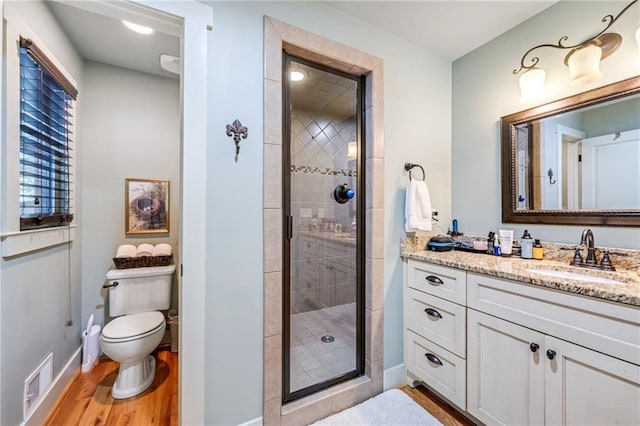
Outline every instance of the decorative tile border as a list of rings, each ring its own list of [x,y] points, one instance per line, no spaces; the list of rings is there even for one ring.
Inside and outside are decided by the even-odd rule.
[[[356,177],[358,172],[354,170],[344,169],[335,169],[316,167],[304,166],[300,166],[292,165],[290,168],[291,172],[296,173],[308,174],[331,175],[335,176]]]

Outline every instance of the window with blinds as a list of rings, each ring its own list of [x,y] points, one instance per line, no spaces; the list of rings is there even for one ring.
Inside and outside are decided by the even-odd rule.
[[[71,137],[71,114],[77,91],[73,86],[46,56],[29,39],[21,38],[19,51],[20,59],[20,224],[20,230],[35,229],[67,225],[73,220],[72,209],[73,196],[72,192]]]

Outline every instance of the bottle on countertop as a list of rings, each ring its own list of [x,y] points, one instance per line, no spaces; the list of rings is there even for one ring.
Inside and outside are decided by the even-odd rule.
[[[521,257],[527,259],[531,259],[533,256],[533,247],[534,243],[532,238],[528,231],[525,228],[523,235],[521,239]]]
[[[532,255],[533,259],[542,260],[544,256],[544,250],[542,245],[541,244],[539,239],[535,239],[535,242],[532,249]]]
[[[497,256],[501,256],[502,253],[500,244],[497,235],[494,236],[493,250],[493,254]]]
[[[494,239],[495,233],[493,232],[489,232],[487,240],[487,250],[489,254],[493,254],[494,246]]]

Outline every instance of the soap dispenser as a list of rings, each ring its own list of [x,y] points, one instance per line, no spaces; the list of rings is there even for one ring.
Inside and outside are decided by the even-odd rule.
[[[521,257],[525,259],[531,259],[533,256],[533,240],[527,229],[525,229],[523,235],[521,239]]]

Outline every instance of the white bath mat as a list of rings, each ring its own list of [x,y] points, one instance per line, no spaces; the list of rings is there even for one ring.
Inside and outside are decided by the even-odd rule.
[[[431,426],[440,426],[443,425],[402,391],[397,389],[391,389],[350,408],[314,423],[312,426]]]

